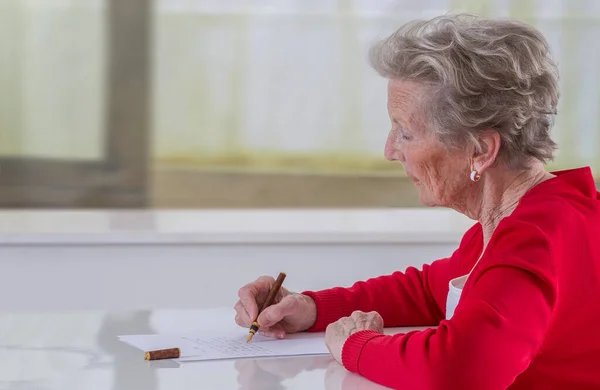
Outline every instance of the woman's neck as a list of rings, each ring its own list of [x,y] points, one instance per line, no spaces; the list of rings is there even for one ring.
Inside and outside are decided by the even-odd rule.
[[[540,183],[553,177],[554,176],[544,170],[542,163],[533,165],[531,169],[517,173],[511,172],[505,168],[499,167],[489,170],[481,180],[477,194],[473,199],[476,206],[470,209],[475,212],[470,217],[480,222],[483,228],[484,240],[484,249],[496,228],[502,219],[510,215],[514,211],[522,197],[532,188]]]

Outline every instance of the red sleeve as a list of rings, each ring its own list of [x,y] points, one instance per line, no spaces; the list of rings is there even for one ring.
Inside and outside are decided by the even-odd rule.
[[[476,272],[471,275],[465,286],[464,295],[452,319],[442,321],[437,328],[389,336],[372,331],[360,331],[349,337],[343,348],[342,357],[344,365],[349,371],[356,372],[372,381],[392,388],[413,389],[439,389],[448,387],[464,389],[506,389],[529,364],[538,351],[548,329],[556,293],[552,256],[550,246],[545,236],[536,227],[517,228],[513,226],[495,233],[503,237],[496,240],[497,249],[489,246]]]
[[[386,327],[437,325],[445,316],[445,304],[449,280],[460,272],[460,255],[462,247],[469,244],[477,232],[476,225],[465,234],[460,246],[450,258],[441,259],[425,265],[419,270],[414,267],[408,267],[405,272],[398,272],[358,282],[348,288],[338,287],[317,292],[307,291],[302,293],[313,297],[317,307],[317,319],[314,325],[307,331],[324,331],[329,324],[349,315],[354,311],[358,310],[366,312],[375,311],[381,315]]]

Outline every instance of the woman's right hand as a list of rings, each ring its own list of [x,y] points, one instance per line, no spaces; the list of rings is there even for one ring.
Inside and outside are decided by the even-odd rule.
[[[257,321],[260,326],[259,333],[269,337],[284,338],[286,334],[300,332],[310,328],[315,323],[317,314],[316,306],[312,298],[306,295],[290,292],[282,286],[272,305],[266,308],[258,317]],[[238,292],[239,299],[234,308],[236,312],[235,320],[238,325],[249,328],[256,317],[259,309],[267,298],[271,287],[275,282],[275,278],[268,276],[263,276],[244,286]]]

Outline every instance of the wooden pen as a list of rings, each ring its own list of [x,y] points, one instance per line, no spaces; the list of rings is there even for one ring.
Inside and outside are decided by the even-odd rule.
[[[152,360],[171,359],[175,359],[180,357],[180,348],[171,348],[169,349],[165,349],[150,351],[146,352],[144,358],[146,360]]]
[[[258,331],[260,326],[257,321],[258,316],[268,307],[272,305],[281,287],[283,282],[286,277],[286,273],[280,272],[278,276],[270,290],[267,298],[260,309],[250,328],[249,333],[246,339],[246,342],[249,342],[252,338]]]

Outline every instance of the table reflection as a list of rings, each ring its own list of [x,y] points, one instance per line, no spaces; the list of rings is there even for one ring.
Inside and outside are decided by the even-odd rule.
[[[113,358],[112,370],[113,374],[112,390],[121,390],[137,388],[148,390],[159,390],[156,367],[151,367],[147,361],[143,360],[141,352],[129,346],[117,339],[117,335],[134,333],[139,334],[157,333],[150,325],[151,311],[140,311],[135,313],[119,314],[110,314],[105,316],[97,336],[98,347]],[[160,365],[169,364],[179,367],[178,363],[167,361],[161,361]]]
[[[287,387],[282,383],[286,380],[294,378],[299,374],[305,371],[320,370],[325,370],[333,360],[328,354],[323,356],[307,357],[273,358],[251,359],[241,359],[236,361],[234,365],[238,373],[239,390],[283,390]]]
[[[385,390],[389,388],[377,384],[357,374],[349,372],[340,364],[334,360],[328,366],[326,370],[324,382],[325,388],[327,390]]]

